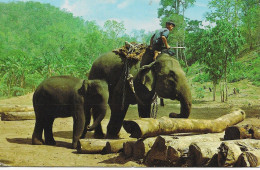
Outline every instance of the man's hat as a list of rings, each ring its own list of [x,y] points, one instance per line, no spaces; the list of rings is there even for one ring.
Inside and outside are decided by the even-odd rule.
[[[166,24],[169,25],[173,25],[175,28],[175,23],[174,25],[173,21],[167,21]]]

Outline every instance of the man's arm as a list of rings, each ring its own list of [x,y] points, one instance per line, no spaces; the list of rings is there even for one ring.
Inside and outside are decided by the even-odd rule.
[[[163,42],[164,43],[166,48],[169,49],[170,47],[167,42],[167,38],[164,36],[161,37]]]

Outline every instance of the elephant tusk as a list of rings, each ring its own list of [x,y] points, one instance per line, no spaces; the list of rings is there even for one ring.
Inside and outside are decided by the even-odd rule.
[[[132,91],[133,91],[134,95],[135,93],[135,91],[133,81],[133,75],[131,74],[129,74],[127,78],[128,81]]]
[[[133,80],[133,75],[132,74],[128,74],[127,80],[128,80],[130,87],[135,96],[138,103],[142,105],[144,105],[144,104],[136,94],[135,92]]]

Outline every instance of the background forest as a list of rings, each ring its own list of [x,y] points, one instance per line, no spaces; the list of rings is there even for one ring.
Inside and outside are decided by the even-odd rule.
[[[82,78],[86,78],[86,74],[89,70],[94,60],[101,54],[110,51],[123,45],[125,41],[144,43],[149,44],[150,37],[154,33],[143,30],[136,30],[130,36],[125,33],[124,24],[113,20],[106,21],[103,27],[98,26],[95,21],[86,21],[79,17],[75,17],[70,13],[50,5],[37,2],[13,2],[9,3],[0,3],[0,97],[23,95],[34,90],[41,81],[46,78],[55,75],[71,75]],[[253,85],[260,86],[260,59],[259,55],[260,25],[260,5],[258,0],[249,0],[245,1],[241,0],[210,0],[209,5],[211,12],[206,14],[207,21],[211,23],[209,26],[203,26],[202,21],[192,20],[185,17],[185,10],[194,4],[196,0],[161,0],[158,12],[158,17],[161,21],[163,28],[167,19],[173,19],[177,26],[168,39],[171,46],[186,46],[185,50],[176,51],[176,56],[185,69],[186,73],[191,81],[200,82],[212,82],[214,93],[216,90],[216,85],[220,84],[223,91],[223,95],[222,100],[224,101],[227,94],[226,90],[228,82],[235,82],[243,79],[247,79],[253,82]]]

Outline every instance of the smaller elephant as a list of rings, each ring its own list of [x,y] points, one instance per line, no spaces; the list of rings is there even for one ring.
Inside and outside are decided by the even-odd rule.
[[[104,136],[101,126],[101,122],[105,116],[107,107],[108,99],[108,86],[106,82],[101,80],[83,80],[70,76],[55,76],[47,79],[42,82],[37,88],[34,93],[33,98],[33,105],[36,117],[36,121],[34,131],[32,137],[32,145],[40,145],[44,144],[49,145],[55,145],[56,143],[53,137],[52,127],[55,118],[62,117],[73,117],[73,133],[72,148],[76,148],[80,137],[82,138],[86,136],[87,131],[94,130],[95,128],[95,136]],[[92,126],[89,126],[91,117],[91,108],[94,120]],[[43,129],[44,131],[45,142],[42,137]]]

